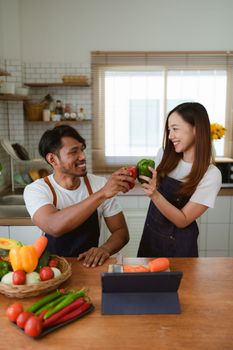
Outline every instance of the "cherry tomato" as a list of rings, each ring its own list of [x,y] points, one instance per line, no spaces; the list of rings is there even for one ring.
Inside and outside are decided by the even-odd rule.
[[[50,259],[48,263],[49,267],[58,267],[58,262],[55,258],[51,258],[53,259]]]
[[[50,268],[52,267],[46,266],[44,267],[42,267],[40,271],[40,279],[43,281],[49,280],[53,278],[54,278],[54,273],[52,269]]]
[[[13,284],[16,285],[21,285],[25,284],[26,280],[26,274],[24,270],[17,270],[13,272]]]
[[[24,329],[26,323],[28,319],[32,316],[33,316],[33,313],[26,311],[24,311],[20,313],[17,318],[16,321],[17,326],[23,329]]]
[[[127,169],[130,173],[130,174],[136,181],[137,177],[137,167],[135,166],[128,166]],[[134,188],[135,184],[136,183],[133,183],[129,182],[130,189]]]
[[[42,331],[43,325],[42,326],[42,321],[39,317],[33,316],[32,316],[26,321],[25,325],[24,330],[26,334],[32,337],[36,337],[40,335]]]
[[[10,321],[15,322],[18,316],[22,311],[23,313],[23,307],[21,303],[15,303],[11,305],[7,308],[6,313],[7,316]]]

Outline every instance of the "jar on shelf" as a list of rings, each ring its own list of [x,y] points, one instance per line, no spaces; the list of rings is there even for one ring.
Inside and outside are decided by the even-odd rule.
[[[81,106],[78,113],[78,119],[82,120],[86,119],[86,115],[84,111],[84,108]]]
[[[61,100],[56,100],[56,104],[54,112],[55,112],[55,120],[58,121],[63,119],[64,111]]]

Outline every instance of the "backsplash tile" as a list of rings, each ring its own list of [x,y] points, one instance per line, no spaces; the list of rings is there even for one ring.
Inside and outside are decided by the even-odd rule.
[[[61,63],[40,62],[36,63],[25,62],[23,63],[19,60],[11,60],[0,57],[0,68],[9,72],[12,76],[2,77],[0,80],[14,82],[16,87],[21,86],[25,83],[62,82],[63,75],[77,75],[86,74],[90,80],[91,71],[89,64]],[[0,138],[7,138],[12,141],[17,142],[25,146],[31,158],[39,158],[38,149],[38,144],[41,136],[47,129],[54,127],[54,123],[36,122],[30,122],[25,119],[23,109],[23,102],[4,101],[0,101]],[[78,130],[82,136],[86,139],[87,147],[86,152],[88,172],[92,172],[92,125],[91,121],[92,117],[91,88],[87,87],[78,88],[74,87],[44,88],[30,88],[30,92],[29,97],[31,101],[39,102],[49,93],[55,101],[58,99],[62,100],[63,104],[69,103],[77,113],[82,106],[89,121],[80,122],[79,121],[69,124]],[[0,161],[4,167],[0,179],[0,190],[5,186],[10,184],[10,158],[0,145]],[[15,173],[25,172],[33,167],[41,167],[41,163],[36,166],[28,163],[20,163],[14,162]],[[50,168],[45,162],[45,167]]]

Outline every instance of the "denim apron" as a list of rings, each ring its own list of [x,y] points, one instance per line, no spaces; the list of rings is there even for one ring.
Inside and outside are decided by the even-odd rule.
[[[48,249],[51,254],[56,254],[60,256],[71,257],[75,257],[93,247],[98,247],[100,232],[99,225],[97,209],[85,222],[76,228],[71,231],[64,234],[60,237],[56,238],[52,236],[47,233],[45,235],[48,239]],[[50,182],[48,177],[45,177],[44,180],[51,190],[53,194],[53,203],[56,208],[57,198],[55,190]],[[87,176],[85,176],[84,179],[89,195],[93,193]]]
[[[172,222],[165,218],[151,200],[149,207],[145,223],[144,228],[137,255],[139,257],[198,257],[198,251],[197,240],[199,232],[196,221],[193,222],[188,226],[184,228],[177,228]],[[183,208],[190,198],[189,196],[179,195],[177,192],[180,186],[181,182],[172,178],[167,176],[163,180],[161,185],[158,190],[169,202],[179,209]]]

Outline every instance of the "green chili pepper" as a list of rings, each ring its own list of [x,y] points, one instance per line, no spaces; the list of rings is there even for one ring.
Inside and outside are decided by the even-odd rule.
[[[57,291],[51,294],[50,294],[39,300],[28,308],[27,311],[30,312],[34,312],[36,311],[46,304],[47,304],[51,301],[55,299],[56,299],[62,295],[64,295],[64,291],[57,290]]]
[[[84,288],[79,291],[72,292],[67,295],[60,303],[56,305],[53,309],[49,310],[48,311],[44,316],[43,319],[45,320],[49,318],[50,316],[59,311],[65,307],[78,298],[81,297],[85,296],[85,294],[86,290]]]
[[[141,179],[139,176],[144,175],[142,176],[152,177],[152,173],[151,172],[148,168],[148,167],[155,168],[155,164],[154,160],[148,159],[142,159],[137,163],[138,177],[137,177],[139,182],[141,183],[145,183],[146,181]]]
[[[9,266],[8,262],[4,261],[0,261],[0,279],[9,272]]]
[[[59,303],[65,298],[66,298],[67,295],[64,295],[60,296],[54,300],[48,303],[43,306],[38,310],[35,313],[36,316],[39,316],[40,315],[42,311],[47,310],[47,311],[52,308]]]

